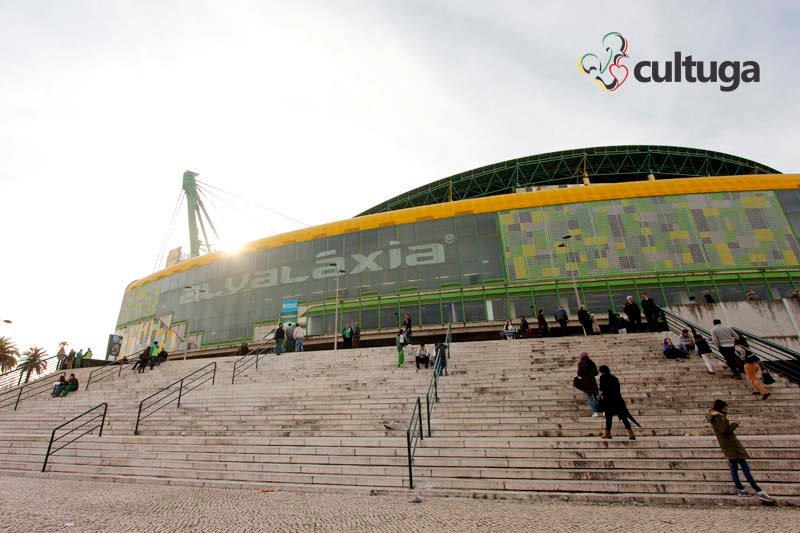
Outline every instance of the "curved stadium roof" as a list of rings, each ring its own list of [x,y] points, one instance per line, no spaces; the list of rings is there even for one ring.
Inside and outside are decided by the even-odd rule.
[[[711,176],[725,176],[763,174],[780,174],[777,170],[751,160],[724,153],[692,148],[647,145],[616,146],[585,148],[534,155],[489,165],[441,179],[409,191],[381,203],[356,216],[360,216],[457,200],[490,196],[509,193],[520,187],[564,185],[580,183],[585,171],[592,183],[612,183],[642,180],[652,173],[659,179]]]

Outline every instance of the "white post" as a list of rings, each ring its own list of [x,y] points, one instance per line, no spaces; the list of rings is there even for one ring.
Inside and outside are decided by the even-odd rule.
[[[336,282],[335,305],[335,312],[334,335],[334,345],[333,347],[334,351],[337,351],[338,339],[338,317],[339,295],[339,278],[340,274],[337,268],[336,277]]]

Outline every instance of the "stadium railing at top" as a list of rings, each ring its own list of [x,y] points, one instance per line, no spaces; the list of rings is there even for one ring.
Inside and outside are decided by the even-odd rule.
[[[800,354],[786,347],[742,329],[731,326],[738,335],[746,341],[748,348],[760,358],[763,365],[769,369],[781,374],[786,378],[796,383],[800,383]],[[661,308],[669,330],[679,336],[684,328],[702,334],[708,341],[714,355],[724,362],[724,358],[714,344],[710,331],[665,309]]]

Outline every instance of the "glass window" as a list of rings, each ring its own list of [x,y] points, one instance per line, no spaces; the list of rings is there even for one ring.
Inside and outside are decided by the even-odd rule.
[[[665,287],[664,290],[666,300],[664,303],[667,305],[677,305],[689,303],[689,294],[684,287],[676,286],[678,287]],[[696,299],[696,303],[704,303],[704,301],[701,294],[692,293]],[[702,290],[703,295],[706,291]]]
[[[463,318],[462,306],[461,302],[452,302],[448,303],[442,303],[442,315],[444,323],[449,323],[451,322],[455,323],[459,322],[463,322]]]
[[[429,243],[435,241],[436,239],[434,231],[434,223],[431,219],[431,221],[427,221],[419,222],[415,224],[416,236],[416,241],[421,244],[425,243]]]
[[[783,282],[771,282],[770,285],[773,297],[776,298],[790,298],[792,291],[794,288],[791,283]]]
[[[372,308],[374,309],[362,309],[361,314],[361,326],[362,330],[373,329],[377,329],[379,326],[379,316],[378,309]]]
[[[741,301],[745,299],[744,289],[738,284],[734,285],[717,285],[720,300],[717,301]]]
[[[475,216],[479,236],[480,235],[497,235],[497,230],[496,215],[493,213],[487,213]]]
[[[471,301],[465,301],[463,305],[464,316],[465,322],[477,322],[486,320],[485,311],[485,300],[473,300]]]
[[[440,304],[438,303],[425,303],[421,305],[421,324],[442,324],[442,316]]]
[[[606,313],[610,307],[611,309],[609,294],[607,291],[602,291],[594,290],[584,292],[583,298],[584,304],[590,312],[598,315]]]
[[[379,327],[382,329],[398,329],[400,322],[398,318],[397,309],[396,307],[390,305],[380,307],[380,322]]]
[[[534,307],[535,305],[536,315],[540,309],[544,310],[544,314],[548,317],[552,317],[559,306],[559,300],[557,294],[534,294]]]
[[[535,315],[532,308],[532,302],[530,298],[521,298],[517,297],[509,301],[509,311],[514,318],[518,320],[521,315],[525,315],[530,323],[530,317]]]
[[[505,321],[509,318],[508,307],[508,302],[504,299],[494,299],[490,301],[494,320],[501,320]]]

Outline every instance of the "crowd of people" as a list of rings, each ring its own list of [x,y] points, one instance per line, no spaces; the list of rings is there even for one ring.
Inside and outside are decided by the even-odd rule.
[[[165,348],[159,346],[159,341],[154,341],[151,345],[146,347],[140,354],[137,361],[133,365],[132,370],[142,374],[148,366],[152,372],[152,370],[166,361],[169,355]]]
[[[639,304],[631,296],[627,296],[625,301],[622,305],[623,314],[617,313],[612,308],[608,310],[607,332],[616,334],[642,332],[646,330],[653,331],[661,331],[666,329],[666,320],[661,310],[647,292],[643,292]],[[525,338],[533,336],[534,332],[524,314],[519,317],[519,328],[512,321],[507,319],[500,333],[501,337],[510,340],[516,338]],[[593,313],[589,311],[585,305],[580,305],[576,317],[581,327],[582,334],[587,335],[601,334],[602,330]],[[553,315],[553,319],[558,326],[557,332],[561,337],[569,334],[570,315],[564,305],[559,305]],[[539,309],[537,314],[538,336],[550,336],[551,330],[549,322],[544,309]],[[646,320],[647,327],[643,326],[642,317]]]
[[[630,440],[636,440],[632,424],[639,425],[628,409],[622,394],[619,380],[606,365],[597,366],[587,352],[581,352],[572,385],[584,393],[593,418],[605,414],[605,428],[601,438],[610,440],[613,418],[617,417],[622,421]],[[732,327],[722,324],[721,320],[714,318],[711,333],[711,340],[723,358],[734,379],[742,379],[741,374],[745,374],[747,380],[752,387],[755,398],[765,400],[771,396],[766,385],[775,381],[757,356],[749,348],[746,340]],[[764,492],[754,479],[750,471],[747,452],[734,433],[738,424],[727,421],[728,403],[718,398],[713,403],[708,413],[707,419],[729,464],[731,478],[739,496],[747,496],[746,490],[737,474],[741,471],[759,499],[770,504],[775,501]],[[709,374],[715,373],[711,360],[712,350],[709,341],[694,330],[683,329],[676,342],[668,337],[663,338],[662,353],[668,359],[682,361],[689,359],[695,352],[701,357]]]
[[[82,368],[84,365],[84,361],[92,359],[93,355],[91,348],[87,348],[85,352],[80,348],[77,353],[73,348],[67,353],[65,348],[67,344],[66,342],[62,342],[56,355],[57,359],[57,366],[56,370],[68,370]]]

